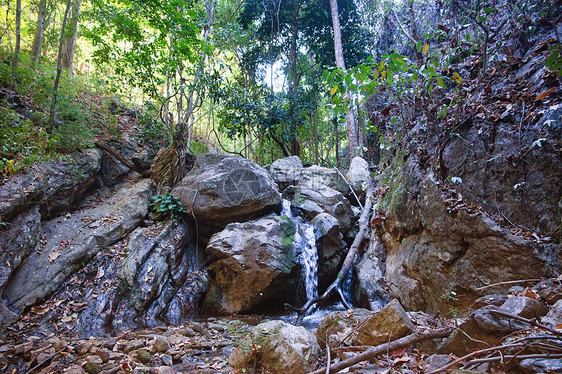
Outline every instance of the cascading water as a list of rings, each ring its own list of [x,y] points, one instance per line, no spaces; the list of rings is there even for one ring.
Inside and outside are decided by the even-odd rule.
[[[310,300],[317,296],[318,274],[318,256],[314,231],[314,228],[312,224],[303,222],[299,217],[293,217],[291,210],[291,201],[283,199],[283,202],[281,214],[286,216],[294,223],[296,227],[294,239],[292,244],[298,254],[299,252],[299,261],[303,267],[303,279],[305,286],[307,300]]]

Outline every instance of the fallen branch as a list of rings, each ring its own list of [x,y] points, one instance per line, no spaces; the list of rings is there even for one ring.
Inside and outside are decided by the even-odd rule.
[[[479,287],[474,290],[479,291],[486,289],[501,285],[507,285],[523,283],[532,282],[538,282],[544,280],[542,279],[525,279],[523,280],[518,280],[508,281],[496,283],[490,285]]]
[[[349,308],[350,307],[343,296],[341,288],[341,283],[350,269],[356,256],[364,241],[368,238],[370,213],[372,209],[373,203],[372,199],[373,195],[373,188],[370,183],[366,196],[365,204],[359,220],[359,231],[352,244],[347,254],[341,269],[336,279],[321,296],[315,298],[307,301],[305,305],[301,308],[296,308],[286,303],[285,306],[297,312],[298,316],[295,324],[300,325],[305,315],[317,302],[325,300],[329,297],[332,292],[336,291],[340,296],[345,306]]]
[[[110,147],[104,144],[98,142],[94,142],[95,146],[110,154],[112,156],[117,160],[130,169],[146,177],[150,176],[150,171],[142,168],[129,161]]]
[[[386,343],[373,347],[365,352],[351,358],[332,365],[329,373],[334,373],[364,361],[370,360],[381,354],[394,351],[398,349],[406,347],[422,341],[440,338],[444,338],[450,335],[454,328],[446,328],[444,329],[419,332],[416,332],[405,337],[389,343]],[[310,373],[313,374],[322,374],[326,372],[326,368],[322,368]]]

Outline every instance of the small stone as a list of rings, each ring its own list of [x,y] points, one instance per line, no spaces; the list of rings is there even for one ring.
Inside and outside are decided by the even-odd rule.
[[[124,347],[123,349],[124,353],[130,353],[131,351],[136,350],[145,346],[145,342],[144,340],[136,339],[138,340],[133,340],[125,343]]]
[[[551,309],[547,314],[541,321],[542,323],[551,327],[554,328],[559,325],[562,324],[562,299],[560,300],[559,300],[553,305]]]
[[[168,366],[161,366],[154,369],[154,374],[176,374],[177,372],[175,370]]]
[[[438,354],[434,354],[430,356],[425,360],[425,372],[429,372],[434,371],[443,367],[453,361],[453,359],[448,355]]]
[[[173,357],[171,355],[167,354],[161,356],[162,363],[163,363],[167,366],[172,366],[173,364]]]
[[[83,364],[82,368],[89,374],[97,374],[100,370],[100,366],[103,362],[99,356],[88,356],[87,361]]]
[[[486,295],[479,298],[475,300],[473,304],[470,306],[469,311],[473,311],[481,308],[488,305],[500,306],[509,298],[505,295],[499,294],[489,294],[491,295]]]
[[[76,365],[71,365],[65,372],[65,374],[80,374],[84,373],[84,369],[80,366]]]
[[[193,331],[200,333],[202,330],[203,332],[203,325],[199,324],[201,323],[194,322],[190,322],[190,326]]]
[[[156,336],[154,341],[152,345],[152,351],[160,353],[164,353],[168,351],[170,347],[170,345],[165,337],[161,336]]]
[[[111,337],[109,338],[104,339],[102,346],[107,349],[112,350],[115,346],[117,342],[117,341],[115,338]]]
[[[99,356],[102,360],[103,362],[107,362],[108,361],[110,356],[113,352],[109,351],[106,349],[95,347],[94,347],[90,350],[90,354]]]
[[[541,317],[548,313],[548,310],[543,304],[536,300],[528,297],[522,296],[515,296],[507,299],[504,303],[500,308],[502,310],[514,315],[526,318],[536,318]]]
[[[188,327],[185,327],[178,330],[179,335],[180,334],[187,337],[192,337],[196,335],[196,333],[192,328]]]
[[[137,359],[144,364],[147,364],[151,362],[152,358],[152,354],[145,348],[142,348],[138,350],[136,354]]]

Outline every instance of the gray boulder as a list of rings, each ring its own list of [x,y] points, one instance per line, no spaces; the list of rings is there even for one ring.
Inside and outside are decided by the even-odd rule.
[[[214,154],[203,154],[198,156],[193,168],[171,192],[180,199],[184,207],[190,215],[194,215],[201,227],[222,228],[232,222],[243,221],[261,216],[273,211],[279,211],[281,207],[281,197],[276,184],[264,168],[250,161],[240,157]]]
[[[327,213],[321,213],[316,216],[312,221],[314,228],[315,237],[317,241],[322,238],[328,236],[337,235],[339,232],[339,223],[334,217]]]
[[[550,311],[543,317],[541,321],[542,323],[551,327],[554,328],[562,324],[562,300],[558,300],[552,307]]]
[[[302,169],[300,179],[298,184],[303,188],[311,190],[320,190],[325,188],[329,188],[337,191],[346,197],[349,192],[349,187],[347,182],[342,176],[339,171],[333,168],[327,168],[314,165],[310,167]]]
[[[289,298],[294,293],[286,283],[290,277],[293,266],[294,250],[292,245],[295,228],[289,220],[276,216],[271,216],[248,222],[228,224],[224,230],[212,236],[206,249],[207,253],[217,260],[209,265],[210,282],[209,290],[204,301],[204,308],[207,312],[215,314],[228,314],[247,311],[269,300],[279,302]]]
[[[366,190],[371,179],[371,175],[367,161],[360,157],[355,157],[351,162],[347,175],[351,188],[358,194],[362,193]]]
[[[351,226],[352,220],[354,216],[352,211],[350,201],[340,192],[327,186],[318,185],[317,188],[313,188],[309,185],[303,184],[299,184],[295,190],[295,198],[294,203],[296,208],[303,210],[308,213],[313,211],[317,211],[316,207],[320,207],[324,211],[336,218],[342,231],[348,230]],[[311,205],[315,209],[310,209]]]
[[[300,180],[302,169],[303,171],[303,164],[298,156],[292,156],[275,160],[269,167],[269,171],[273,179],[279,186],[282,190],[291,185],[297,185]]]
[[[256,367],[275,374],[302,374],[310,372],[320,354],[320,350],[314,334],[303,327],[297,327],[281,321],[271,321],[260,324],[253,328],[240,344],[232,353],[229,358],[229,364],[233,367],[239,369],[246,369],[252,367]]]
[[[28,209],[30,205],[39,204],[42,219],[56,217],[60,212],[68,210],[80,199],[85,191],[94,183],[101,164],[101,156],[96,149],[87,149],[72,156],[71,160],[55,162],[39,163],[33,165],[32,170],[29,174],[17,174],[0,186],[0,221],[7,222],[22,212]]]
[[[372,235],[371,240],[367,249],[361,256],[356,266],[355,266],[357,278],[355,294],[358,304],[372,310],[380,310],[390,300],[384,276],[385,268],[384,260],[386,255],[382,243],[376,235]]]
[[[533,319],[542,317],[548,313],[548,308],[538,301],[532,298],[527,297],[523,296],[511,296],[502,304],[500,308],[506,312],[511,314],[529,319]]]
[[[21,311],[33,305],[51,294],[73,273],[82,267],[104,247],[110,245],[126,235],[137,227],[147,214],[148,210],[149,198],[152,193],[152,184],[148,179],[120,190],[104,205],[77,213],[71,216],[54,219],[44,225],[43,233],[47,239],[45,243],[38,243],[36,250],[23,261],[10,278],[3,293],[3,297],[8,300],[8,306],[13,309]]]

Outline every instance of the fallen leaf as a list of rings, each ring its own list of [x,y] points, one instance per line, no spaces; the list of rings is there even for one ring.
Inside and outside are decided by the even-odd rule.
[[[67,315],[66,315],[61,318],[61,322],[66,323],[70,322],[71,320],[72,322],[72,317],[71,317]]]
[[[96,275],[96,279],[98,279],[104,276],[105,273],[103,267],[98,267],[97,273]]]
[[[43,308],[36,306],[35,306],[31,308],[31,311],[36,314],[41,315],[48,313],[50,310],[51,309],[47,307]]]
[[[49,253],[48,258],[49,262],[55,262],[58,257],[60,256],[60,252],[57,250],[53,250],[53,251]]]
[[[558,87],[554,87],[548,90],[543,92],[536,97],[535,101],[540,101],[547,97],[554,92],[560,88]]]

